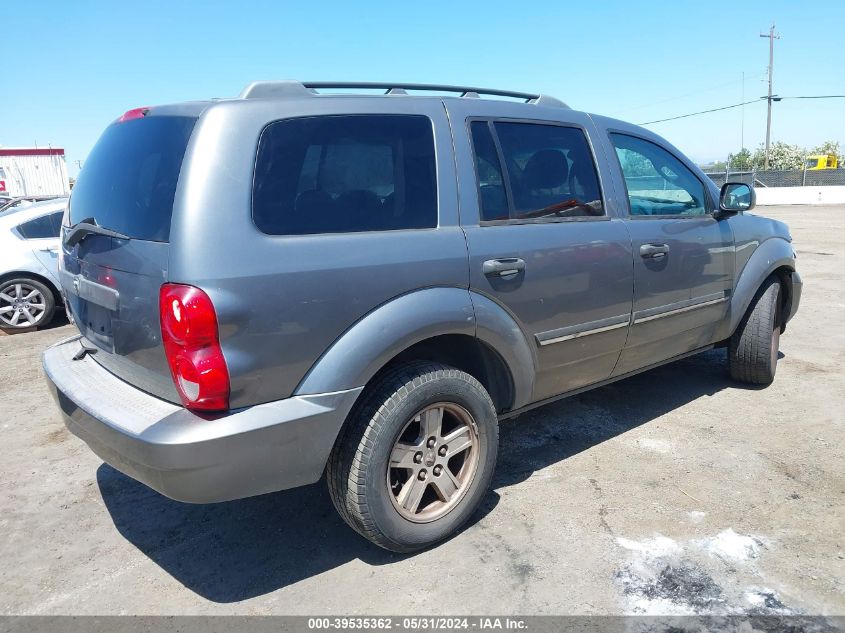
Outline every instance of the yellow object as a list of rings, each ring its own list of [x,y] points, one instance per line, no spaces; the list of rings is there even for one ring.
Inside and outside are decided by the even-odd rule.
[[[828,154],[826,155],[811,155],[806,158],[805,166],[807,170],[812,170],[835,169],[838,167],[838,160],[836,155],[832,154]]]

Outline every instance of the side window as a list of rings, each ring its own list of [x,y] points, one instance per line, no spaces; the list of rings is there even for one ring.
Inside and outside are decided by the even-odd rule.
[[[478,181],[482,221],[505,220],[509,218],[509,210],[500,161],[488,122],[484,121],[473,121],[470,126],[475,156],[476,170]]]
[[[59,237],[61,229],[61,225],[63,213],[62,211],[52,214],[40,217],[22,224],[17,227],[18,231],[24,239],[38,239]]]
[[[432,125],[428,117],[397,115],[351,115],[313,117],[283,120],[270,124],[261,135],[256,162],[253,190],[253,219],[258,228],[267,234],[286,235],[434,228],[437,224],[436,170]]]
[[[611,134],[611,139],[615,147],[627,187],[631,216],[674,215],[702,216],[707,213],[705,186],[684,164],[665,149],[649,141],[622,134]]]
[[[596,168],[584,132],[577,128],[554,125],[503,122],[499,121],[494,126],[500,142],[513,204],[511,218],[520,219],[600,216],[604,214]]]

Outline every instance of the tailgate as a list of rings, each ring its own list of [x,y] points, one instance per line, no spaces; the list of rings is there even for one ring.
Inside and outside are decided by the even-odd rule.
[[[159,313],[159,290],[167,278],[170,226],[179,174],[196,117],[155,115],[147,108],[122,118],[107,128],[87,159],[72,193],[62,241],[60,280],[70,311],[96,362],[125,381],[145,391],[173,402],[180,402],[162,346]],[[68,241],[68,237],[77,225],[92,227],[81,239]],[[98,234],[100,228],[113,235]]]
[[[62,287],[70,310],[87,347],[96,350],[92,358],[112,373],[143,390],[172,402],[181,402],[171,377],[161,341],[158,298],[161,285],[165,282],[168,247],[166,243],[124,241],[100,236],[90,236],[72,251],[64,253],[64,264],[60,272]]]

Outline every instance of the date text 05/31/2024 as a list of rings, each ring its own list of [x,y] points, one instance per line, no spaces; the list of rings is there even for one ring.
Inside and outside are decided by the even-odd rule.
[[[308,618],[308,629],[313,630],[402,630],[406,631],[423,630],[523,630],[527,627],[525,621],[517,618],[499,617],[405,617],[401,618],[383,617],[321,617],[323,618]]]

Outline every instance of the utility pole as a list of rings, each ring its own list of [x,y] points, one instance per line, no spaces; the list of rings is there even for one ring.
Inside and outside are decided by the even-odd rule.
[[[743,70],[742,75],[742,94],[741,103],[744,103],[741,107],[741,137],[740,150],[744,149],[744,114],[745,92],[745,74]]]
[[[770,38],[769,51],[768,80],[767,115],[767,121],[764,164],[764,169],[769,170],[769,160],[771,125],[772,104],[773,100],[772,87],[773,63],[774,39],[780,39],[780,35],[775,33],[775,24],[773,23],[768,34],[761,33],[759,37]]]

